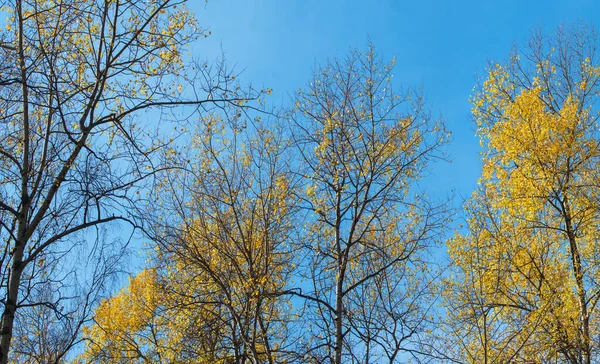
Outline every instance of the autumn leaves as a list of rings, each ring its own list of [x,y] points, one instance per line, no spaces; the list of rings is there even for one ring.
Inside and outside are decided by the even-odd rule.
[[[453,345],[460,360],[470,362],[502,363],[507,362],[554,362],[589,363],[597,361],[598,338],[598,233],[597,224],[600,212],[598,202],[599,139],[596,107],[600,72],[595,54],[595,34],[583,28],[563,29],[551,36],[535,35],[522,56],[513,56],[506,64],[493,66],[488,77],[473,99],[473,112],[484,148],[482,177],[478,188],[466,207],[467,231],[450,240],[449,247],[456,269],[457,277],[451,280],[446,299],[451,327],[457,328]]]
[[[8,26],[1,32],[0,120],[0,237],[4,243],[0,260],[0,304],[3,308],[0,336],[0,362],[62,362],[68,357],[80,362],[272,363],[295,362],[329,363],[404,362],[410,357],[431,361],[483,363],[534,362],[592,363],[598,360],[599,241],[599,141],[597,101],[600,72],[594,32],[585,28],[562,29],[550,37],[535,34],[524,52],[513,54],[507,62],[494,64],[472,97],[473,115],[483,147],[480,185],[462,210],[467,226],[446,239],[451,213],[449,203],[428,200],[416,185],[432,161],[440,158],[450,135],[442,123],[430,117],[418,90],[395,91],[392,81],[393,62],[384,64],[371,47],[325,63],[289,103],[294,106],[279,114],[266,110],[264,98],[271,90],[243,90],[225,64],[187,63],[182,54],[188,43],[204,35],[191,14],[176,1],[64,1],[18,1],[6,5]],[[129,238],[106,239],[119,221],[150,244],[144,269],[111,296],[110,282],[123,268]],[[450,265],[435,264],[431,253],[446,240]]]

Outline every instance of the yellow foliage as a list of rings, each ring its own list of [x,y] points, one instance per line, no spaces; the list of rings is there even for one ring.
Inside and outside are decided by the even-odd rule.
[[[548,58],[535,64],[535,75],[525,75],[519,72],[527,67],[517,56],[506,66],[494,65],[481,89],[472,99],[473,112],[484,149],[482,175],[479,188],[466,207],[469,231],[457,235],[448,242],[450,255],[458,270],[457,278],[447,280],[446,301],[460,358],[469,362],[522,362],[559,361],[581,358],[582,362],[593,362],[598,346],[595,338],[599,335],[596,302],[600,290],[596,283],[600,278],[600,258],[598,247],[600,213],[597,172],[600,168],[599,138],[593,101],[589,95],[598,93],[596,85],[600,71],[600,67],[592,65],[588,59],[580,65],[566,65],[560,62],[559,55],[551,53]],[[564,77],[569,72],[576,72],[570,76],[567,87]]]
[[[199,177],[188,186],[182,180],[162,187],[162,196],[169,187],[175,200],[183,191],[191,197],[185,204],[186,213],[165,216],[170,225],[175,217],[179,218],[177,226],[165,225],[166,243],[154,249],[155,267],[144,271],[130,281],[128,288],[103,302],[96,312],[95,323],[84,331],[89,341],[83,358],[89,361],[141,362],[145,360],[184,363],[229,363],[243,357],[252,357],[259,362],[274,362],[280,345],[278,325],[285,317],[286,303],[276,293],[283,289],[290,270],[288,233],[292,226],[289,216],[291,184],[287,175],[275,171],[280,151],[275,133],[264,129],[254,136],[232,133],[231,125],[217,116],[212,116],[199,126],[192,144],[193,156],[188,167]],[[225,146],[241,143],[241,138],[247,138],[243,149],[233,151]]]

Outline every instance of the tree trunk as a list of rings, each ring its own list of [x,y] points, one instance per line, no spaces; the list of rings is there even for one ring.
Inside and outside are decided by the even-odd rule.
[[[8,361],[8,355],[11,343],[14,319],[17,306],[18,294],[22,270],[22,262],[25,244],[25,241],[21,240],[22,236],[20,231],[19,241],[15,246],[13,257],[13,263],[11,267],[10,275],[8,283],[7,295],[4,312],[3,311],[2,318],[0,336],[0,364],[6,364]]]
[[[341,193],[337,191],[336,202],[335,240],[337,255],[337,275],[338,275],[336,284],[335,323],[335,364],[341,364],[343,339],[343,288],[345,273],[345,266],[346,262],[344,253],[348,249],[342,249],[341,234],[340,224],[342,220],[341,215]]]
[[[17,307],[19,289],[23,267],[23,259],[25,247],[28,239],[27,232],[27,224],[29,211],[31,202],[28,189],[29,175],[29,140],[30,136],[29,129],[29,110],[27,77],[24,50],[24,43],[23,20],[22,2],[18,0],[16,4],[16,14],[18,21],[19,32],[18,47],[22,89],[23,97],[23,139],[21,189],[21,203],[18,216],[17,239],[13,250],[12,263],[8,279],[7,294],[4,311],[2,315],[0,333],[0,364],[7,364],[12,337],[14,320]]]
[[[335,335],[335,364],[341,364],[342,349],[343,339],[343,312],[342,295],[343,283],[342,279],[338,279],[336,287],[336,300]]]
[[[582,351],[582,363],[587,364],[591,364],[590,330],[589,329],[589,314],[587,306],[586,289],[585,291],[583,276],[583,269],[576,239],[572,226],[572,219],[570,209],[567,198],[565,196],[564,207],[564,213],[566,229],[570,247],[570,254],[577,287],[578,302],[580,307],[580,317],[582,328],[581,349]]]

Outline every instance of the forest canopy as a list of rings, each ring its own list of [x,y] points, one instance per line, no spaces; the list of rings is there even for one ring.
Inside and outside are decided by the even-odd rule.
[[[471,195],[462,202],[450,190],[432,191],[437,167],[451,161],[447,151],[453,143],[450,125],[427,101],[428,89],[404,82],[397,58],[389,58],[372,44],[348,50],[344,56],[318,59],[303,87],[290,91],[282,106],[275,107],[271,88],[253,86],[224,60],[205,61],[198,46],[212,32],[185,0],[59,0],[14,0],[2,2],[4,28],[0,32],[0,240],[0,363],[392,363],[415,362],[470,363],[593,363],[600,360],[599,301],[600,144],[598,107],[600,64],[594,27],[580,24],[532,32],[528,41],[506,51],[507,60],[490,62],[468,100],[480,148],[481,174]]]

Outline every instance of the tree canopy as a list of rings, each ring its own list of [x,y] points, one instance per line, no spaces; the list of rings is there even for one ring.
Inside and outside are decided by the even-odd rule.
[[[600,297],[600,131],[599,127],[600,63],[595,30],[585,25],[563,26],[553,33],[534,32],[525,46],[515,47],[505,62],[491,62],[469,101],[481,148],[481,178],[461,210],[451,199],[430,196],[435,163],[444,163],[451,136],[443,117],[431,112],[422,89],[394,79],[396,58],[387,62],[372,45],[318,63],[306,84],[284,100],[284,107],[271,106],[271,89],[246,86],[224,60],[201,61],[195,47],[208,33],[184,0],[3,0],[0,40],[0,363],[383,363],[416,362],[481,363],[595,363],[600,355],[598,304]],[[142,258],[131,256],[133,242],[144,241]],[[454,217],[465,219],[452,235]]]
[[[598,325],[597,304],[600,292],[598,285],[598,222],[600,212],[598,202],[599,141],[598,126],[598,81],[600,73],[594,33],[584,28],[562,29],[551,36],[535,34],[524,53],[516,51],[507,63],[491,65],[488,76],[473,99],[473,113],[484,148],[482,175],[479,188],[466,206],[467,232],[458,234],[449,243],[450,253],[458,269],[458,279],[450,282],[449,293],[450,314],[455,326],[461,360],[476,362],[538,361],[547,362],[592,363],[598,359]]]

